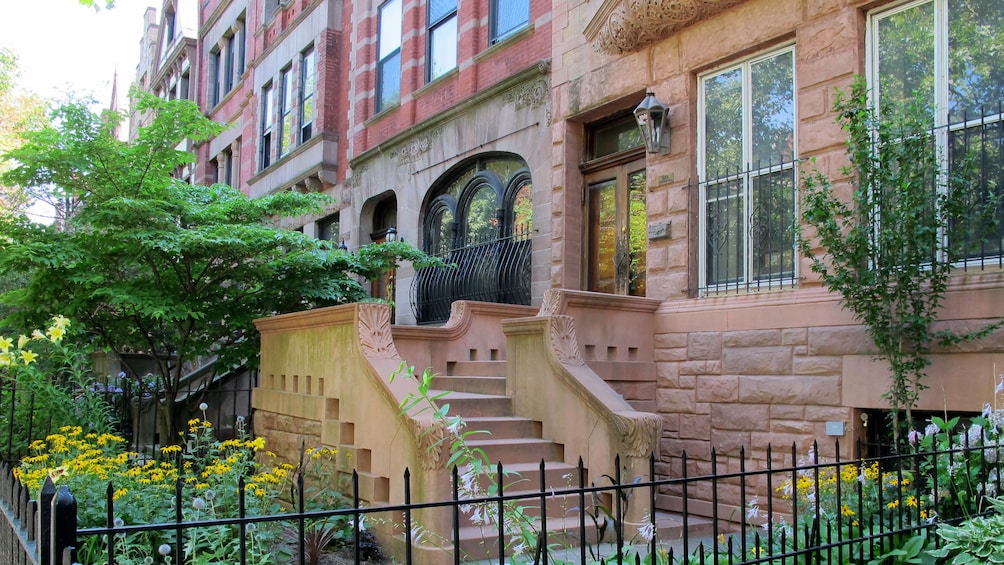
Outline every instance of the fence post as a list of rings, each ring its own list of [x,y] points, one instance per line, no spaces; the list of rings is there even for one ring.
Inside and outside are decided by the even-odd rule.
[[[39,565],[52,565],[50,542],[51,544],[52,508],[52,504],[56,491],[55,486],[50,477],[46,477],[39,494],[37,533],[36,541],[39,548]]]
[[[71,555],[76,544],[77,503],[67,486],[60,486],[57,490],[53,499],[51,513],[52,519],[50,549],[53,562],[58,558],[61,562],[65,561],[67,549]]]

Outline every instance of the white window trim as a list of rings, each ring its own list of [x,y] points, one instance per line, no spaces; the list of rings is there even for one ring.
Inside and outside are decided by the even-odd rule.
[[[752,152],[752,117],[748,111],[752,104],[751,74],[747,71],[753,63],[771,58],[786,52],[792,52],[793,120],[793,154],[791,162],[757,170],[761,175],[787,169],[793,169],[798,160],[798,94],[797,59],[793,43],[762,52],[738,62],[725,65],[697,76],[698,90],[697,94],[698,150],[697,155],[698,177],[698,290],[703,295],[740,291],[745,292],[753,287],[767,290],[793,286],[788,280],[771,280],[760,283],[753,283],[749,277],[753,270],[752,265],[751,239],[748,235],[748,220],[751,214],[751,201],[748,182],[744,186],[744,216],[747,220],[743,234],[744,260],[742,281],[734,284],[721,284],[709,286],[707,282],[707,194],[703,187],[707,183],[705,146],[706,138],[705,79],[736,69],[743,68],[742,104],[743,116],[742,148],[744,161],[748,161]],[[715,180],[725,180],[747,176],[752,172],[752,165],[748,162],[743,164],[743,170],[734,175]],[[791,281],[799,281],[799,257],[796,250]],[[799,219],[798,192],[798,174],[795,170],[795,220]]]

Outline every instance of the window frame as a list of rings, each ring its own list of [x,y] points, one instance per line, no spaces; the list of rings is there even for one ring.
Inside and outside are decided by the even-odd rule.
[[[210,51],[209,55],[210,59],[209,64],[210,79],[208,80],[209,98],[211,107],[218,105],[222,98],[222,74],[223,70],[222,61],[222,55],[220,47],[216,44]]]
[[[274,144],[274,113],[273,109],[274,101],[274,88],[273,84],[270,80],[262,87],[261,102],[262,106],[261,113],[261,129],[259,139],[259,170],[263,170],[269,167],[272,163],[271,159],[272,147]]]
[[[798,224],[798,179],[797,175],[798,121],[798,88],[795,44],[788,44],[765,50],[755,55],[712,70],[697,77],[697,116],[698,130],[697,157],[698,179],[698,292],[703,295],[792,287],[797,285],[799,273],[799,259],[794,236],[792,237],[791,272],[768,273],[766,277],[757,277],[755,273],[751,225],[753,218],[754,182],[788,170],[792,176],[792,225]],[[765,166],[754,164],[753,124],[752,111],[754,104],[752,88],[752,68],[756,64],[788,53],[791,58],[791,154],[788,159],[780,158],[777,163],[771,161]],[[708,173],[707,90],[707,81],[737,69],[741,71],[741,163],[738,170],[711,178]],[[737,267],[737,276],[713,281],[708,281],[709,257],[708,186],[727,184],[739,181],[738,196],[742,197],[742,262]]]
[[[529,26],[531,19],[531,0],[489,0],[489,46],[499,43]],[[501,20],[499,13],[503,13],[501,2],[516,2],[525,3],[525,19],[511,26],[505,30],[498,30]],[[524,8],[521,4],[520,8]]]
[[[296,136],[296,131],[293,125],[293,70],[291,64],[280,71],[279,104],[278,121],[277,152],[278,158],[282,158],[290,152],[295,144]]]
[[[890,7],[876,9],[868,13],[866,39],[866,75],[871,86],[869,93],[869,106],[880,113],[882,106],[880,44],[881,21],[930,4],[933,31],[932,60],[933,91],[929,93],[933,119],[931,126],[934,135],[939,171],[935,181],[938,194],[944,194],[950,185],[949,178],[952,174],[952,159],[953,135],[961,134],[965,136],[968,129],[992,127],[998,129],[1004,127],[1004,116],[1000,112],[980,115],[973,119],[965,117],[960,120],[951,116],[952,82],[951,6],[948,0],[913,0]],[[977,253],[964,251],[961,257],[953,261],[954,265],[962,268],[975,267],[982,268],[989,264],[1001,265],[1004,261],[1004,240],[997,250],[982,250]],[[939,259],[947,259],[945,249],[939,249]],[[949,235],[942,227],[942,236],[947,243]],[[987,242],[984,235],[981,245]]]
[[[298,99],[298,120],[299,142],[301,145],[313,137],[313,125],[316,119],[317,109],[316,100],[317,78],[317,62],[316,51],[312,45],[300,53],[300,83]],[[310,103],[310,115],[308,116],[306,110],[308,103]],[[309,77],[312,81],[307,83]]]
[[[403,34],[403,0],[388,0],[378,7],[377,25],[378,35],[376,49],[377,60],[374,111],[375,115],[399,104],[400,100],[400,80],[397,86],[396,101],[390,100],[384,103],[386,85],[385,80],[386,76],[395,74],[400,75]],[[384,56],[379,55],[385,50],[384,18],[388,15],[387,10],[396,5],[398,11],[396,18],[400,25],[396,32],[396,46],[388,51]],[[396,61],[396,70],[389,73],[389,67]]]
[[[435,2],[431,0],[427,3],[426,64],[426,83],[431,82],[447,74],[457,67],[458,59],[458,37],[459,33],[458,22],[458,2],[453,0],[451,9],[446,11],[436,19],[432,11]],[[454,47],[451,66],[440,69],[438,73],[434,67],[436,38],[441,37],[439,33],[444,31],[443,28],[449,25],[452,20],[455,27],[451,43]]]

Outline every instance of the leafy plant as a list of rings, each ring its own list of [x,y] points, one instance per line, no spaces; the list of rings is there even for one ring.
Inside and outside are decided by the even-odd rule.
[[[802,175],[802,221],[815,232],[814,236],[799,235],[800,248],[827,289],[840,293],[843,305],[865,326],[878,351],[877,357],[890,365],[892,381],[884,396],[893,411],[895,440],[899,438],[899,411],[906,411],[907,426],[912,426],[912,408],[916,406],[929,360],[925,356],[933,344],[949,345],[983,337],[1002,325],[998,322],[969,333],[935,332],[932,328],[944,299],[953,261],[962,256],[964,242],[980,239],[962,237],[960,232],[971,214],[978,214],[991,225],[997,199],[981,204],[970,202],[965,170],[942,171],[928,116],[921,107],[884,108],[881,116],[870,104],[866,81],[859,76],[848,95],[837,90],[833,107],[847,136],[848,158],[852,164],[842,172],[851,179],[853,190],[850,203],[841,198],[839,188],[817,170]]]
[[[987,499],[996,512],[989,516],[971,518],[957,526],[946,524],[939,525],[936,531],[937,536],[941,538],[942,544],[940,548],[929,552],[944,563],[956,564],[971,563],[977,564],[994,563],[1004,563],[1004,500],[996,498]]]
[[[176,171],[193,165],[193,154],[176,148],[188,141],[199,143],[222,131],[223,126],[209,121],[190,100],[166,101],[149,94],[138,94],[137,111],[149,112],[152,121],[128,144],[112,136],[112,126],[121,117],[113,112],[98,116],[79,103],[63,106],[53,113],[53,125],[26,133],[23,144],[8,155],[18,164],[2,176],[3,182],[23,187],[49,186],[79,207],[63,226],[41,226],[24,217],[0,217],[0,274],[22,274],[24,286],[4,293],[1,301],[15,308],[3,324],[32,328],[54,308],[79,321],[101,346],[116,352],[144,355],[156,363],[157,388],[166,398],[160,412],[172,439],[184,428],[172,420],[186,366],[199,359],[218,358],[218,371],[257,362],[260,340],[253,321],[259,317],[369,299],[357,275],[372,275],[400,261],[435,264],[416,248],[401,243],[385,244],[351,254],[296,231],[278,227],[278,220],[318,212],[328,196],[287,191],[253,199],[226,185],[197,186],[176,178]]]

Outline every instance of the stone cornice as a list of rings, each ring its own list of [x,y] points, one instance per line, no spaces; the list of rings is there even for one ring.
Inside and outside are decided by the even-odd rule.
[[[584,35],[596,51],[608,54],[624,54],[634,52],[679,30],[696,22],[714,15],[745,0],[605,0],[584,31]]]

